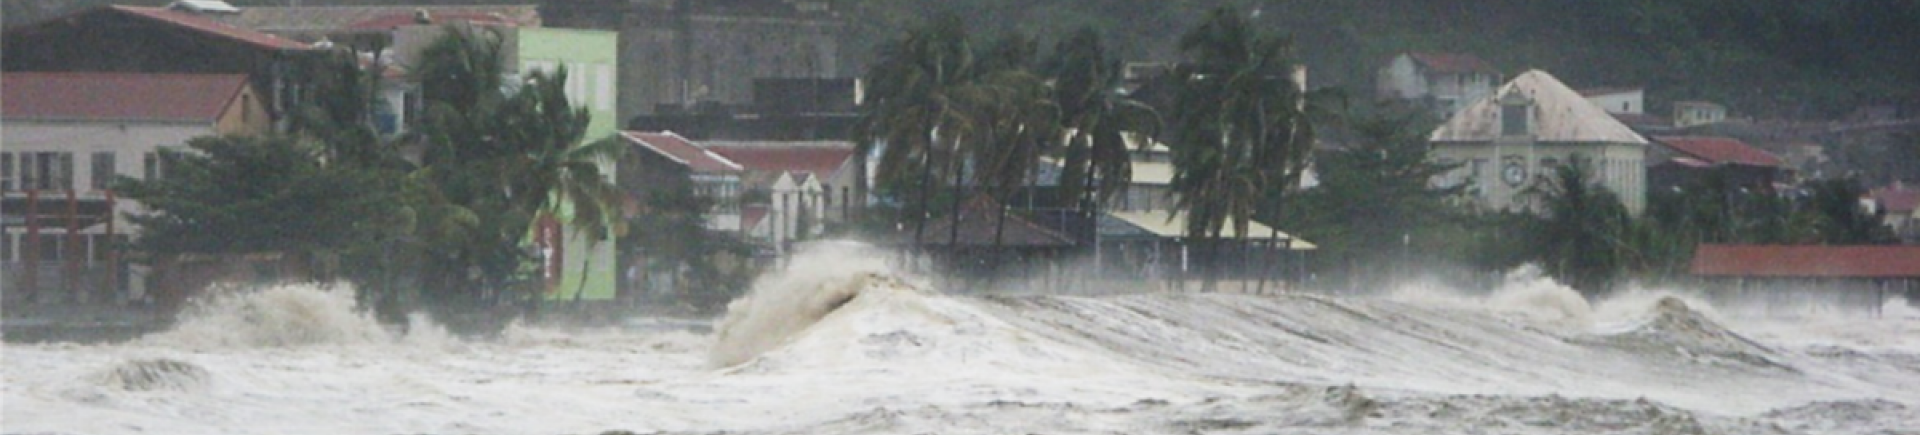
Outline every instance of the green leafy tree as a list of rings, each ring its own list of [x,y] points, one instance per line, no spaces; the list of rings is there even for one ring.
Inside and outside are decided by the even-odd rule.
[[[1807,184],[1811,193],[1806,211],[1815,217],[1813,226],[1817,234],[1817,243],[1839,245],[1882,244],[1897,242],[1890,229],[1883,224],[1881,218],[1862,204],[1861,200],[1867,192],[1856,179],[1827,179],[1814,181]]]
[[[351,278],[367,278],[338,267],[341,258],[378,252],[382,240],[394,238],[405,226],[386,218],[400,205],[393,179],[372,172],[322,165],[321,151],[286,135],[202,137],[188,140],[187,150],[162,149],[161,157],[168,165],[167,177],[148,180],[121,178],[115,187],[120,196],[142,203],[145,210],[128,216],[142,231],[133,248],[153,257],[189,254],[281,253],[310,261],[322,279],[339,273]]]
[[[1391,274],[1372,273],[1385,266],[1392,270],[1408,270],[1415,242],[1421,251],[1454,248],[1439,242],[1439,233],[1464,218],[1452,201],[1464,190],[1464,185],[1436,186],[1433,179],[1457,168],[1459,164],[1439,164],[1429,159],[1425,136],[1430,126],[1418,112],[1392,114],[1353,114],[1354,120],[1348,123],[1351,136],[1343,147],[1318,154],[1314,161],[1319,184],[1298,194],[1295,206],[1265,211],[1263,215],[1294,226],[1298,234],[1321,245],[1314,258],[1325,270],[1352,279],[1384,279]],[[1376,282],[1355,283],[1361,285],[1380,284]]]

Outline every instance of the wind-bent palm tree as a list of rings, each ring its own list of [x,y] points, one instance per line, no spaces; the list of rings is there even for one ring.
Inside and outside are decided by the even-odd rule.
[[[414,70],[423,87],[427,113],[417,133],[423,146],[421,166],[416,172],[422,197],[437,199],[436,215],[450,218],[430,220],[447,226],[433,230],[437,253],[435,270],[441,285],[475,285],[486,289],[508,282],[525,268],[527,254],[522,248],[531,225],[542,216],[569,214],[568,224],[595,244],[616,228],[617,189],[601,169],[601,163],[613,161],[621,148],[613,140],[583,144],[589,116],[584,108],[574,106],[565,96],[566,70],[529,73],[523,83],[508,87],[500,35],[494,30],[447,27],[447,34],[424,49]],[[481,283],[466,282],[469,268],[481,272]]]
[[[1159,115],[1153,108],[1124,94],[1121,62],[1107,55],[1096,31],[1086,27],[1055,46],[1052,56],[1043,67],[1044,74],[1052,80],[1055,105],[1060,109],[1061,125],[1066,131],[1059,151],[1062,172],[1058,182],[1063,200],[1076,201],[1083,213],[1098,213],[1100,205],[1122,190],[1131,181],[1131,162],[1127,147],[1130,141],[1144,147],[1158,134],[1161,122]]]
[[[857,146],[855,154],[863,158],[877,150],[878,156],[876,180],[886,185],[912,185],[917,198],[908,207],[907,217],[915,222],[914,245],[917,251],[923,239],[935,174],[950,170],[961,138],[968,137],[975,126],[958,102],[959,94],[976,76],[974,53],[958,17],[946,17],[909,31],[899,40],[889,42],[880,47],[878,61],[869,69],[866,79],[870,85],[868,100],[856,129]]]
[[[1599,184],[1590,173],[1591,158],[1575,155],[1567,163],[1555,168],[1549,176],[1528,187],[1523,193],[1536,202],[1540,217],[1536,224],[1534,239],[1538,249],[1536,256],[1550,275],[1590,297],[1609,289],[1624,270],[1631,256],[1636,254],[1627,240],[1633,221],[1617,195]]]
[[[1176,172],[1169,186],[1177,197],[1176,208],[1187,215],[1187,238],[1207,241],[1210,245],[1203,289],[1212,289],[1217,279],[1222,230],[1231,223],[1238,239],[1245,240],[1248,225],[1268,189],[1288,189],[1297,184],[1307,162],[1314,131],[1307,118],[1306,95],[1294,77],[1295,65],[1290,61],[1291,41],[1261,34],[1240,14],[1226,7],[1212,11],[1207,20],[1181,38],[1180,48],[1186,58],[1173,72],[1176,89],[1169,145]]]

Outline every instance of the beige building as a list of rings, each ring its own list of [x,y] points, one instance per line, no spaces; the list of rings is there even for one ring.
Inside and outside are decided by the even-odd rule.
[[[1644,208],[1646,175],[1644,163],[1648,141],[1545,71],[1527,71],[1499,88],[1493,96],[1466,107],[1431,134],[1432,158],[1439,162],[1460,164],[1460,168],[1435,180],[1444,185],[1466,184],[1470,200],[1482,207],[1493,210],[1526,207],[1531,199],[1521,193],[1551,173],[1552,168],[1574,160],[1576,156],[1587,160],[1598,183],[1619,195],[1627,210],[1638,215]]]
[[[272,122],[262,100],[245,75],[204,74],[50,73],[19,72],[0,75],[0,120],[5,126],[0,131],[0,195],[4,196],[5,233],[0,236],[0,261],[5,263],[6,284],[41,290],[61,289],[115,297],[130,289],[138,297],[140,283],[109,280],[119,266],[112,245],[135,231],[123,213],[137,211],[137,202],[111,196],[116,175],[146,180],[164,176],[166,170],[159,149],[183,146],[189,139],[202,136],[262,134],[271,130]]]

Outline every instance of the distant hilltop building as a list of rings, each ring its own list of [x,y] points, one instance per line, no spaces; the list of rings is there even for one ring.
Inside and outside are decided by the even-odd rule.
[[[1432,133],[1433,158],[1442,163],[1462,165],[1436,182],[1447,184],[1466,183],[1472,202],[1489,209],[1514,209],[1532,206],[1523,191],[1546,178],[1555,167],[1574,161],[1575,156],[1588,160],[1590,174],[1603,186],[1617,194],[1630,212],[1637,214],[1644,210],[1647,140],[1545,71],[1526,71],[1498,89],[1495,94],[1466,107]]]
[[[1674,128],[1681,128],[1718,123],[1726,119],[1727,109],[1719,104],[1703,101],[1677,101],[1672,104],[1674,112],[1673,121]]]
[[[1499,70],[1480,58],[1470,54],[1405,52],[1397,55],[1378,71],[1376,92],[1379,98],[1415,101],[1428,106],[1442,119],[1450,118],[1461,109],[1492,94],[1496,85],[1502,78]]]

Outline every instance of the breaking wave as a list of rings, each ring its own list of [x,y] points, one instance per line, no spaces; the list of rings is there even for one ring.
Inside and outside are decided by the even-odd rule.
[[[357,305],[352,288],[346,285],[284,284],[255,289],[220,289],[200,300],[183,313],[178,324],[169,330],[143,337],[141,341],[147,345],[182,347],[191,349],[277,347],[321,345],[359,345],[392,343],[396,337]],[[445,334],[428,326],[424,316],[415,316],[414,323],[423,329]]]
[[[347,288],[292,284],[206,299],[174,329],[125,344],[7,346],[7,429],[28,433],[211,433],[315,431],[331,433],[942,433],[1472,433],[1557,434],[1908,433],[1920,411],[1920,312],[1889,305],[1887,319],[1819,318],[1781,321],[1747,318],[1681,292],[1643,291],[1591,302],[1533,270],[1520,269],[1492,288],[1463,290],[1422,283],[1372,295],[1160,293],[1097,296],[944,294],[924,280],[895,269],[890,254],[850,242],[809,245],[731,304],[709,334],[693,329],[556,328],[513,323],[495,340],[460,341],[417,316],[405,335],[382,327],[358,308]]]
[[[756,280],[748,294],[729,303],[726,313],[716,327],[716,342],[709,358],[711,364],[717,367],[732,366],[746,361],[781,344],[839,308],[870,292],[885,291],[914,291],[893,274],[884,255],[865,246],[850,242],[822,242],[807,247],[787,265]]]

